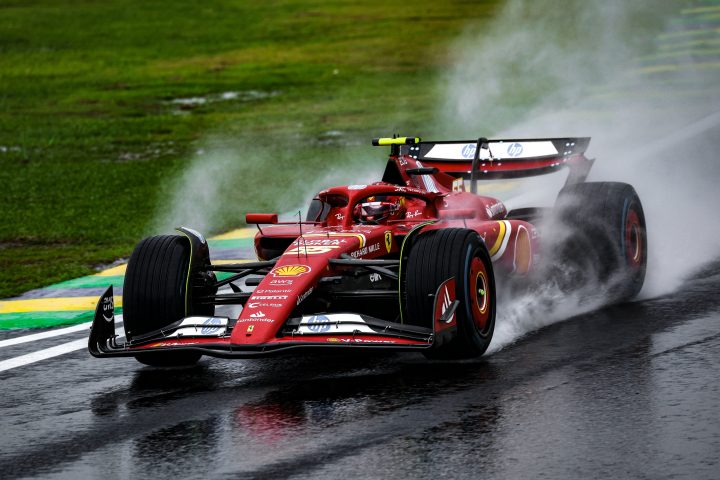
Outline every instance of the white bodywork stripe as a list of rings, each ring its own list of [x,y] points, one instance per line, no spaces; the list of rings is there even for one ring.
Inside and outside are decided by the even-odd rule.
[[[489,147],[495,159],[510,160],[559,155],[554,145],[551,141],[524,141],[522,142],[493,142],[489,143]],[[465,161],[470,161],[473,159],[476,143],[452,143],[450,144],[435,144],[425,156],[426,159],[435,159]],[[481,149],[480,158],[487,161],[490,157],[487,149]]]
[[[427,191],[431,192],[438,193],[439,191],[431,175],[422,175],[421,177]],[[421,162],[417,160],[416,165],[420,168],[424,168]]]
[[[500,247],[498,251],[491,258],[492,262],[498,259],[504,254],[510,238],[511,236],[512,224],[506,220],[501,220],[505,225],[506,229],[505,234]]]

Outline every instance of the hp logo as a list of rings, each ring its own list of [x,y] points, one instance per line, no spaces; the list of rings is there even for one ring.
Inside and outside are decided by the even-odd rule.
[[[330,328],[330,324],[325,322],[329,322],[329,320],[326,316],[320,315],[314,315],[309,318],[308,323],[308,329],[313,332],[318,333],[322,333],[327,332]]]
[[[517,157],[521,155],[523,151],[523,147],[522,144],[518,143],[512,143],[514,144],[510,144],[507,148],[507,153],[509,157]]]
[[[471,159],[475,157],[474,156],[476,148],[476,144],[466,144],[463,148],[461,152],[462,157],[467,159]]]

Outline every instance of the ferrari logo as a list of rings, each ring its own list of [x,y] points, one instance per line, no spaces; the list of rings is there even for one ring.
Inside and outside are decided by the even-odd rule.
[[[253,332],[254,328],[254,325],[249,325],[247,328],[246,333],[250,333]]]
[[[388,253],[389,253],[392,247],[392,232],[390,231],[386,231],[384,236],[385,242],[385,246]]]

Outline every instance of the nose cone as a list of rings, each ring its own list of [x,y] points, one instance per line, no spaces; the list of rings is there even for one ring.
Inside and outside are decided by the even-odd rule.
[[[231,341],[238,344],[253,344],[266,343],[275,339],[283,325],[293,312],[315,289],[320,278],[329,272],[329,259],[339,257],[344,253],[352,254],[366,246],[365,234],[336,232],[308,233],[295,240],[281,256],[276,264],[255,289],[243,308],[234,328]]]

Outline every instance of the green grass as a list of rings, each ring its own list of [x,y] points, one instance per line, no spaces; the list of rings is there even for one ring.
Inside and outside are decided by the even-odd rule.
[[[594,66],[596,41],[603,40],[610,17],[586,24],[564,23],[587,9],[587,2],[528,1],[512,24],[491,28],[505,2],[501,0],[400,1],[282,0],[260,2],[223,0],[162,2],[133,0],[99,1],[4,0],[0,10],[0,298],[16,295],[26,290],[91,273],[99,266],[128,256],[138,239],[184,222],[210,234],[241,225],[245,211],[287,211],[301,204],[309,189],[323,187],[365,163],[380,173],[386,152],[369,147],[370,137],[395,133],[431,136],[458,134],[458,128],[500,129],[513,123],[563,84],[564,77],[536,60],[547,42],[559,52],[582,53],[568,68]],[[615,105],[638,95],[661,99],[671,83],[685,81],[666,71],[668,64],[707,70],[714,80],[719,76],[716,28],[718,0],[677,0],[647,12],[635,4],[621,23],[639,63],[626,68],[640,70],[610,85],[595,85],[588,74],[586,89],[599,106],[584,115],[603,115],[603,104]],[[488,99],[476,125],[438,123],[442,80],[465,59],[458,57],[457,39],[472,38],[470,56],[492,49],[496,39],[529,30],[538,44],[488,65],[489,83],[502,76],[502,93]],[[679,83],[675,93],[684,100],[717,99],[717,81],[698,84]],[[661,34],[664,14],[658,11],[676,12],[670,33]],[[689,48],[699,64],[680,63]],[[485,75],[477,74],[477,92],[483,93]],[[235,98],[222,98],[226,92],[237,92]]]
[[[147,2],[134,0],[62,2],[21,0],[3,2],[0,45],[0,298],[16,295],[28,289],[92,272],[96,266],[128,255],[137,240],[157,228],[157,214],[195,151],[210,138],[222,137],[267,153],[283,144],[283,169],[257,165],[245,178],[210,228],[217,230],[239,225],[244,210],[279,207],[276,200],[297,201],[286,185],[311,168],[332,164],[343,144],[368,141],[371,135],[414,132],[427,129],[436,97],[436,79],[448,64],[446,48],[469,21],[483,22],[492,15],[498,1],[473,2],[420,0],[411,7],[402,1],[361,2],[299,0],[258,2],[208,1]],[[216,99],[224,92],[261,92],[256,98],[245,97],[183,106],[172,100],[197,96]],[[366,149],[360,152],[381,159],[381,153]],[[331,131],[343,132],[338,139]]]

